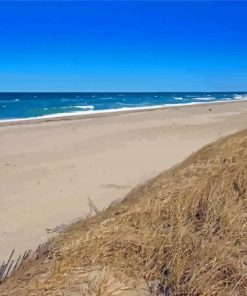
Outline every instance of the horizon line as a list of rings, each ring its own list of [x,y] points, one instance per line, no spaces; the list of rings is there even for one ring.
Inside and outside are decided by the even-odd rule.
[[[247,90],[240,90],[222,91],[224,90],[216,91],[199,90],[197,91],[0,91],[0,94],[7,93],[234,93],[234,92],[238,93],[243,92],[247,92]]]

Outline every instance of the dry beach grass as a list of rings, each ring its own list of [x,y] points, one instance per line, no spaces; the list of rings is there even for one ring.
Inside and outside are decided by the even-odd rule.
[[[247,295],[247,129],[209,145],[189,157],[186,161],[133,190],[121,203],[112,205],[105,211],[76,223],[55,239],[52,249],[47,258],[34,262],[0,286],[1,295],[134,295]]]

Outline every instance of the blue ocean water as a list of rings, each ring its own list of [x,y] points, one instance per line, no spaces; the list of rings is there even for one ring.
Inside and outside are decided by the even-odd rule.
[[[247,92],[215,92],[217,93],[209,92],[208,93],[202,92],[181,92],[177,93],[166,92],[162,93],[0,93],[0,121],[45,117],[53,117],[77,114],[87,114],[111,111],[111,112],[125,110],[150,108],[171,106],[193,104],[206,103],[218,101],[228,101],[243,100],[247,99]]]

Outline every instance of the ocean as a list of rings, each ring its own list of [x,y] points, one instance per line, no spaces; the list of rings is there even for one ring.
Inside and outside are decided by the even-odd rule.
[[[177,92],[127,93],[121,92],[117,93],[105,93],[93,92],[91,93],[0,93],[0,121],[8,121],[24,119],[43,118],[77,115],[82,114],[89,114],[130,110],[175,106],[179,106],[193,104],[200,104],[204,103],[228,101],[247,100],[247,92]]]

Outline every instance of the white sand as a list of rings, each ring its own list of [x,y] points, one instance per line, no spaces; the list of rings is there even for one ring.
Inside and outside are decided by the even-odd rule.
[[[242,129],[247,128],[247,101],[220,104],[181,107],[152,111],[146,111],[135,113],[125,113],[70,120],[59,120],[48,122],[31,122],[23,124],[0,126],[0,262],[7,257],[13,248],[20,252],[36,246],[47,237],[46,228],[51,228],[63,223],[67,223],[88,213],[89,209],[87,200],[89,196],[101,210],[115,200],[123,197],[136,185],[181,161],[194,151],[215,139]]]

